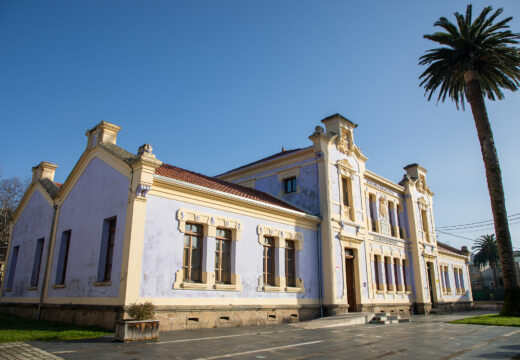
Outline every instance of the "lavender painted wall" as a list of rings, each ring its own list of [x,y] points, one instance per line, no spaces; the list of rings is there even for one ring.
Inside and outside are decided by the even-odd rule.
[[[147,201],[147,211],[143,252],[142,275],[140,287],[140,297],[201,298],[255,298],[259,299],[268,298],[285,298],[318,299],[319,291],[317,252],[317,231],[293,227],[257,218],[174,200],[149,195]],[[242,291],[193,290],[173,289],[176,272],[182,268],[183,252],[183,234],[178,228],[177,212],[180,208],[239,220],[242,224],[241,240],[232,242],[236,252],[236,272],[241,278]],[[305,293],[269,293],[258,291],[258,280],[262,273],[262,246],[258,243],[257,225],[270,226],[274,228],[302,232],[304,237],[303,249],[297,252],[297,263],[299,267],[296,275],[304,280]],[[213,238],[207,238],[207,270],[211,272],[214,268],[214,242]],[[277,272],[280,276],[284,275],[283,261],[277,261]]]
[[[46,256],[53,214],[52,206],[48,203],[40,192],[36,190],[31,197],[28,203],[19,217],[13,228],[9,258],[11,260],[12,253],[15,246],[19,246],[18,258],[14,275],[12,291],[4,292],[4,297],[33,297],[38,298],[40,293],[44,274]],[[38,289],[34,290],[29,290],[37,241],[39,238],[45,238],[41,263],[40,274],[38,282]],[[11,266],[10,261],[6,267],[8,270],[3,280],[7,282]]]
[[[68,263],[65,281],[65,288],[49,288],[49,297],[118,297],[125,222],[129,187],[129,179],[98,158],[93,158],[86,167],[61,207],[59,216],[50,281],[51,285],[55,284],[56,275],[62,232],[71,229],[71,234]],[[97,279],[101,245],[103,220],[117,215],[113,262],[111,277],[111,286],[92,286]]]

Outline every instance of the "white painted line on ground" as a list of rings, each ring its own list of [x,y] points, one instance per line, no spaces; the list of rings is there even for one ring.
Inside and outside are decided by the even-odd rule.
[[[292,348],[302,346],[315,344],[325,342],[321,340],[318,341],[315,341],[288,345],[276,347],[266,348],[255,350],[247,351],[243,352],[220,355],[204,358],[200,358],[196,360],[209,360],[239,356],[251,354],[260,352],[264,352],[283,349]]]

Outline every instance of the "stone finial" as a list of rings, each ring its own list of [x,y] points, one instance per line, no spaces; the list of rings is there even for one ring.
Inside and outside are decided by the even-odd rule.
[[[140,156],[147,154],[148,155],[152,155],[153,147],[149,144],[144,144],[138,148],[138,152],[137,155]]]
[[[314,132],[314,134],[323,134],[325,132],[323,127],[321,126],[316,126]]]
[[[37,180],[49,179],[50,181],[54,181],[55,172],[58,166],[55,164],[48,162],[42,161],[36,166],[32,168],[33,173],[32,182],[36,181]]]
[[[91,129],[86,131],[86,135],[88,139],[87,148],[92,148],[96,146],[100,142],[105,142],[109,143],[116,144],[117,137],[117,133],[121,130],[121,127],[111,123],[105,121],[101,121],[101,122]]]
[[[467,246],[462,246],[461,249],[461,253],[466,256],[469,256],[470,255],[470,251],[469,251]]]

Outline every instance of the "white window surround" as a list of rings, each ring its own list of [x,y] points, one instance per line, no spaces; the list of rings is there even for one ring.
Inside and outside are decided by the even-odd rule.
[[[285,195],[296,194],[300,193],[301,189],[298,181],[300,173],[300,167],[295,167],[287,170],[284,170],[278,173],[278,181],[281,182],[282,189],[279,192],[279,196],[280,198],[284,196]],[[284,180],[288,179],[291,178],[296,178],[296,191],[294,192],[289,193],[285,193],[285,185]]]
[[[232,243],[241,240],[242,223],[238,220],[181,208],[177,211],[178,229],[184,235],[187,222],[202,225],[203,229],[202,270],[202,282],[198,283],[184,282],[184,276],[182,267],[176,273],[173,289],[196,290],[218,290],[241,291],[242,289],[240,278],[236,271],[236,246],[232,244],[231,257],[231,284],[215,284],[214,262],[211,267],[209,262],[214,260],[214,254],[210,254],[210,249],[215,249],[207,243],[215,240],[217,228],[230,229],[232,234]]]
[[[299,232],[276,228],[264,225],[258,225],[257,228],[258,242],[263,248],[265,237],[270,237],[275,239],[275,280],[276,286],[265,285],[263,281],[263,275],[259,276],[257,292],[303,292],[305,291],[303,279],[300,278],[300,252],[303,248],[303,244],[304,238],[303,233]],[[296,287],[290,287],[286,286],[285,273],[283,277],[281,274],[282,265],[285,272],[285,240],[291,240],[295,242],[295,259],[296,281]]]

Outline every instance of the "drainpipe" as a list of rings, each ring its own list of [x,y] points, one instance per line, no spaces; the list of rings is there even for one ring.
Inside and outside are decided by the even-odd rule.
[[[319,287],[319,294],[320,314],[321,319],[323,316],[323,298],[322,279],[323,273],[322,269],[321,248],[321,224],[318,224],[317,233],[317,239],[318,261],[318,269],[319,275],[318,273]]]
[[[44,292],[47,287],[48,277],[50,274],[49,264],[51,251],[51,245],[55,229],[56,221],[56,215],[58,206],[56,203],[53,207],[53,214],[50,232],[47,249],[46,269],[44,273],[44,277],[42,287],[41,286],[40,298],[38,306],[37,315],[36,319],[40,321],[41,313],[41,309],[43,302]]]

